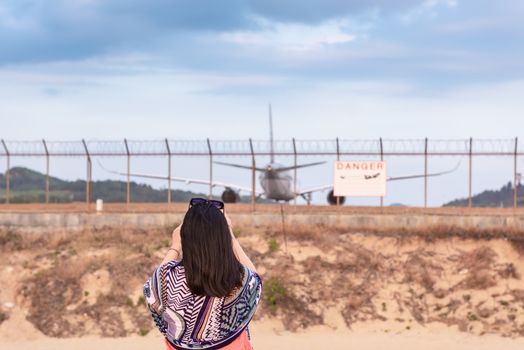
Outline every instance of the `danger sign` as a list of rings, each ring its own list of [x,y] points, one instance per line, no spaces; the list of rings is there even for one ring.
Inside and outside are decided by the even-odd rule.
[[[386,162],[382,161],[334,161],[334,196],[355,196],[366,197],[375,196],[382,197],[386,195]]]

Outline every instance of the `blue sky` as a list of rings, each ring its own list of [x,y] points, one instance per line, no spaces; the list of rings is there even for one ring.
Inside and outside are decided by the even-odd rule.
[[[524,125],[524,25],[524,1],[455,0],[259,1],[101,0],[2,0],[0,5],[0,138],[12,140],[31,139],[150,139],[154,138],[217,139],[267,138],[267,103],[273,103],[276,138],[324,139],[329,138],[469,138],[506,138],[518,136]],[[476,184],[477,188],[498,187],[507,177],[484,173]],[[304,176],[305,185],[315,185],[324,180],[314,171]],[[244,181],[243,175],[223,173],[235,180]],[[405,201],[418,203],[420,195],[414,194]],[[407,164],[402,170],[410,171],[418,166]],[[67,172],[65,164],[55,172]],[[457,191],[451,190],[447,197],[453,197]]]

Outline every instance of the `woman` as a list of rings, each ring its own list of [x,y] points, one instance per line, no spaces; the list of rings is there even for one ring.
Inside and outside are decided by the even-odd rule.
[[[246,350],[251,349],[247,327],[255,312],[260,296],[262,283],[253,264],[232,233],[230,222],[223,212],[225,205],[221,202],[197,198],[193,198],[182,224],[173,231],[172,244],[160,266],[154,272],[151,278],[144,284],[144,293],[147,303],[157,327],[164,334],[167,349],[209,349]]]

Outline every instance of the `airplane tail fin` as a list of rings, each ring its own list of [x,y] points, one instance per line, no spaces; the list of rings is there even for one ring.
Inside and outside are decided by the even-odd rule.
[[[272,111],[271,104],[269,104],[269,119],[270,137],[270,163],[274,163],[274,145],[273,130],[272,115]]]

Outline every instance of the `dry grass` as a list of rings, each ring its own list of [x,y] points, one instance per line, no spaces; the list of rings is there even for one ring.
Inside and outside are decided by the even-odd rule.
[[[478,239],[482,240],[501,239],[520,239],[524,238],[524,231],[516,228],[467,228],[450,225],[429,225],[422,227],[407,227],[401,228],[392,232],[391,228],[387,228],[377,227],[373,228],[365,227],[350,227],[349,232],[360,232],[376,234],[377,235],[390,237],[391,236],[399,237],[410,236],[424,239],[430,242],[441,239],[447,239],[456,237],[466,239]]]
[[[489,271],[482,270],[478,271],[472,271],[458,286],[459,288],[468,289],[484,290],[494,286],[497,284],[497,281]]]
[[[130,300],[129,292],[138,293],[142,284],[160,259],[152,254],[158,251],[164,252],[170,241],[171,229],[161,228],[148,231],[108,228],[68,234],[62,233],[43,235],[23,235],[7,232],[0,236],[9,238],[8,243],[1,246],[3,250],[15,245],[21,249],[35,253],[35,259],[43,264],[44,268],[38,268],[39,263],[31,266],[36,272],[20,284],[19,291],[26,304],[30,305],[27,319],[46,335],[58,337],[73,336],[95,333],[105,336],[123,336],[151,328],[151,320],[144,305],[134,305]],[[99,295],[93,304],[87,303],[91,291],[81,289],[81,277],[102,269],[107,270],[110,276],[111,292]],[[129,318],[132,328],[122,328],[122,317]]]
[[[405,227],[394,230],[388,227],[350,226],[328,226],[321,224],[312,225],[298,224],[291,225],[286,225],[285,234],[291,239],[314,242],[318,244],[327,245],[332,244],[337,242],[337,237],[341,234],[356,233],[371,234],[378,237],[393,237],[400,241],[412,238],[423,239],[429,243],[452,238],[471,239],[487,241],[495,239],[504,239],[509,241],[512,245],[520,254],[524,254],[524,230],[513,228],[495,228],[491,229],[477,228],[466,228],[449,225],[430,225],[423,227]],[[264,226],[260,228],[263,233],[266,237],[283,236],[283,232],[279,224],[275,226]],[[241,231],[252,231],[252,227],[241,227]]]
[[[511,239],[509,239],[509,241],[516,252],[517,251],[520,255],[524,255],[524,237],[522,236],[520,237],[515,237]]]
[[[491,268],[497,257],[497,253],[491,248],[485,246],[476,249],[470,252],[465,252],[459,257],[458,266],[459,269],[476,270],[488,269]]]
[[[7,313],[0,311],[0,325],[6,320],[10,317],[9,316]]]
[[[443,268],[432,261],[433,252],[421,251],[415,252],[409,256],[404,265],[405,276],[404,283],[415,283],[423,287],[428,292],[432,292],[437,278],[441,275]]]
[[[466,273],[466,277],[458,284],[453,289],[475,289],[480,290],[489,288],[496,285],[496,279],[493,272],[494,270],[494,264],[498,256],[496,252],[492,249],[484,246],[476,249],[470,252],[465,252],[461,254],[458,260],[457,271],[458,272],[462,271]]]
[[[5,228],[0,228],[0,249],[3,251],[17,251],[25,248],[26,243],[24,238],[22,235],[11,228],[7,227],[3,227]]]

